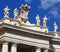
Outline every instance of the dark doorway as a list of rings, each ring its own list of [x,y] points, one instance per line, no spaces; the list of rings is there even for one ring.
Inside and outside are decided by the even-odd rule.
[[[19,44],[17,48],[17,52],[35,52],[35,48],[31,46],[20,44]]]

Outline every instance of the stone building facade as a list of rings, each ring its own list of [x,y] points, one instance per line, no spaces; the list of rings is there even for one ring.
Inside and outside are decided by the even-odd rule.
[[[46,25],[47,22],[46,21],[48,20],[46,16],[44,16],[43,21],[43,26],[40,25],[40,18],[38,14],[36,17],[36,24],[31,24],[28,20],[28,14],[30,9],[30,5],[29,7],[26,3],[26,5],[21,5],[20,10],[20,15],[18,15],[18,11],[16,7],[14,10],[14,19],[9,18],[9,10],[10,10],[7,5],[5,9],[4,7],[4,17],[0,22],[0,52],[60,52],[60,37],[58,36],[60,33],[58,32],[56,32],[58,27],[57,26],[57,25],[54,21],[54,32],[51,32],[49,31],[47,26]]]

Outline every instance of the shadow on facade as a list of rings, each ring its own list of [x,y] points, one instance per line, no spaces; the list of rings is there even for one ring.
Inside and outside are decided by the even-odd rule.
[[[52,42],[50,42],[49,47],[50,47],[49,52],[55,52],[55,48],[53,46]]]
[[[35,52],[35,47],[26,45],[20,44],[17,46],[17,52]]]

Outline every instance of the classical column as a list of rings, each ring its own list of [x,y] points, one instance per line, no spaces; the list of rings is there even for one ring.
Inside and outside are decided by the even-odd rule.
[[[48,52],[48,49],[45,49],[44,52]]]
[[[12,52],[17,52],[17,45],[16,44],[12,44],[11,51]]]
[[[8,52],[8,43],[7,42],[3,42],[2,48],[2,52]]]
[[[42,49],[38,48],[37,47],[36,52],[41,52],[41,50]]]

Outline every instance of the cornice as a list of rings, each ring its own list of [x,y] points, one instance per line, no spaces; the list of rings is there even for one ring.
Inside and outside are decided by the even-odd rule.
[[[1,25],[0,23],[0,28],[4,27],[9,28],[20,31],[22,31],[34,34],[44,36],[53,38],[51,37],[54,37],[54,34],[52,35],[48,33],[37,31],[29,29],[22,27],[17,26],[4,23],[2,23]]]

